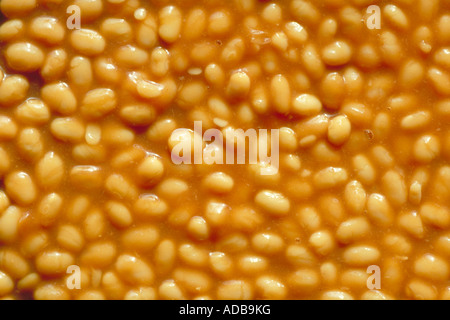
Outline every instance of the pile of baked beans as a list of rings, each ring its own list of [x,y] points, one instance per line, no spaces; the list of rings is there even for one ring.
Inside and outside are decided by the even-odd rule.
[[[272,1],[244,0],[1,0],[0,49],[0,299],[435,299],[450,299],[450,0],[294,0]],[[264,163],[238,165],[202,164],[174,164],[171,157],[174,129],[192,129],[195,121],[201,121],[204,129],[279,129],[279,171],[271,175],[260,174]],[[72,267],[79,271],[79,287],[69,287]],[[379,19],[379,28],[369,28],[368,19]]]

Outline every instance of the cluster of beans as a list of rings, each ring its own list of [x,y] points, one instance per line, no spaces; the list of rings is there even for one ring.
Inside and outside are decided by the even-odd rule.
[[[450,299],[450,127],[450,0],[379,1],[381,29],[369,29],[365,23],[370,0],[207,1],[81,0],[0,0],[0,10],[6,18],[0,26],[1,65],[0,76],[0,298],[69,299]],[[239,165],[173,164],[170,152],[178,142],[171,134],[181,127],[195,140],[194,121],[201,121],[204,130],[214,128],[224,133],[236,128],[279,128],[280,170],[272,175],[260,174],[266,163]],[[80,8],[81,29],[68,29],[66,9],[73,4]],[[67,287],[68,267],[75,265],[81,269],[81,290]],[[380,269],[381,288],[369,290],[369,265]],[[237,148],[234,141],[225,141],[228,147]]]

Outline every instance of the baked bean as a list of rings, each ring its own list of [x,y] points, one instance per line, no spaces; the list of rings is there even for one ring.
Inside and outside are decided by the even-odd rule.
[[[106,300],[106,299],[103,293],[99,291],[95,290],[89,290],[87,291],[82,293],[75,298],[78,300],[89,301],[93,301]]]
[[[113,271],[108,271],[102,276],[101,281],[101,287],[105,293],[108,298],[116,300],[119,299],[123,299],[124,296],[126,292],[126,288],[124,283],[117,274]]]
[[[313,207],[303,207],[298,211],[297,216],[299,222],[302,226],[311,231],[316,231],[321,225],[321,217],[317,210]]]
[[[95,59],[93,64],[92,65],[94,74],[99,78],[99,80],[109,83],[116,83],[120,80],[121,74],[120,70],[118,68],[111,60],[107,58],[100,57],[96,59]]]
[[[0,116],[0,122],[2,126],[0,129],[0,139],[4,141],[10,140],[14,138],[15,138],[16,135],[18,130],[16,123],[10,118],[6,116]]]
[[[358,217],[356,218],[352,218],[341,223],[336,231],[336,236],[338,241],[342,243],[348,243],[353,242],[362,238],[370,234],[370,224],[368,220],[364,217]]]
[[[432,286],[426,282],[419,279],[411,279],[413,280],[409,281],[406,287],[406,293],[408,296],[417,300],[434,300],[438,297],[437,296],[436,288]]]
[[[208,223],[213,226],[216,227],[223,225],[227,220],[229,216],[229,213],[230,209],[226,204],[215,201],[209,201],[206,205],[204,216]]]
[[[11,19],[11,20],[4,22],[0,27],[0,37],[1,41],[6,41],[4,42],[10,41],[15,38],[19,38],[23,35],[25,31],[25,27],[23,21],[18,19]]]
[[[198,240],[204,240],[208,239],[210,234],[209,227],[207,223],[203,217],[195,216],[190,219],[187,225],[187,229],[189,234],[193,237]]]
[[[429,163],[439,155],[440,151],[440,144],[439,140],[436,136],[432,135],[424,135],[417,139],[414,145],[413,152],[416,160],[422,163]]]
[[[204,71],[206,80],[210,83],[216,86],[219,86],[224,83],[225,79],[225,77],[224,73],[222,69],[219,65],[213,63],[207,65]]]
[[[253,289],[251,285],[247,281],[241,280],[228,280],[221,283],[217,289],[217,300],[247,300],[252,299],[253,295]]]
[[[314,183],[319,189],[323,189],[332,188],[345,183],[348,178],[347,171],[343,168],[328,167],[317,172],[314,176]]]
[[[444,281],[448,279],[449,275],[449,267],[447,262],[443,259],[437,256],[430,254],[425,254],[415,260],[414,265],[414,270],[415,274],[426,279],[434,281]]]
[[[222,172],[215,172],[206,177],[205,178],[203,182],[206,188],[212,192],[215,193],[221,194],[228,193],[233,189],[234,183],[233,179],[228,175]]]
[[[114,56],[119,66],[122,66],[128,68],[136,68],[148,62],[149,58],[149,54],[143,49],[130,45],[126,45],[117,49]]]
[[[37,213],[39,217],[40,222],[43,226],[47,227],[53,224],[58,217],[61,211],[63,202],[62,197],[56,193],[52,193],[47,195],[42,199],[38,205],[37,209]]]
[[[173,265],[175,261],[176,255],[176,250],[174,241],[170,239],[163,239],[155,249],[155,266],[162,271],[166,271],[170,269]]]
[[[161,182],[158,187],[158,188],[160,195],[169,199],[173,199],[180,196],[185,193],[188,189],[188,184],[184,181],[180,179],[170,178],[168,178]]]
[[[382,55],[384,61],[390,65],[394,64],[399,63],[403,55],[403,49],[397,37],[393,32],[389,31],[385,31],[381,34],[380,38],[380,48]]]
[[[263,254],[274,254],[279,252],[283,249],[284,245],[284,241],[279,235],[268,232],[269,233],[261,233],[255,234],[252,238],[252,244],[255,249],[259,252]]]
[[[433,67],[429,69],[427,73],[427,77],[431,82],[433,86],[438,93],[442,95],[449,95],[450,91],[447,86],[448,85],[450,84],[450,75],[446,72],[438,68],[434,67]]]
[[[59,44],[63,40],[65,35],[65,31],[64,27],[60,24],[56,18],[48,17],[37,17],[31,21],[29,29],[30,35],[37,40],[42,41],[50,45]]]
[[[235,97],[240,98],[245,97],[248,93],[250,89],[251,83],[251,81],[248,75],[244,72],[239,71],[234,73],[233,73],[230,78],[227,88],[227,94],[231,97]]]
[[[25,99],[27,94],[30,87],[28,80],[24,76],[18,75],[12,75],[5,78],[0,84],[0,105],[5,106],[12,106],[17,103],[21,103]]]
[[[36,187],[33,180],[28,173],[21,171],[16,171],[11,173],[6,176],[4,182],[5,186],[5,190],[8,196],[19,205],[28,205],[35,201],[37,197],[37,192]]]
[[[400,72],[400,83],[403,87],[410,88],[416,87],[421,81],[425,75],[425,71],[423,65],[419,61],[413,60],[407,60],[402,66]]]
[[[406,203],[408,194],[407,193],[406,185],[404,179],[398,172],[393,170],[390,170],[385,173],[381,179],[381,182],[384,193],[391,204],[398,207]]]
[[[398,222],[399,226],[406,230],[408,232],[413,236],[417,238],[423,238],[424,234],[424,229],[421,217],[417,214],[418,213],[414,211],[412,212],[403,214],[398,217]]]
[[[393,214],[392,209],[389,202],[383,195],[379,194],[371,194],[367,200],[367,208],[369,217],[372,221],[378,225],[383,226],[387,226],[391,224],[393,220]]]
[[[45,56],[43,51],[38,47],[30,43],[23,42],[19,42],[8,46],[5,52],[5,57],[8,64],[13,70],[21,72],[32,72],[37,70],[41,68],[44,62]]]
[[[310,116],[318,114],[322,109],[322,104],[320,100],[316,97],[313,95],[307,94],[303,94],[298,96],[293,100],[292,105],[292,112],[295,114],[303,116]]]
[[[55,250],[53,251],[45,251],[38,255],[35,260],[36,270],[43,275],[52,276],[65,273],[68,267],[74,263],[74,257],[69,253]]]
[[[362,185],[359,181],[353,180],[346,185],[344,192],[344,197],[347,205],[350,210],[358,214],[362,213],[366,205],[367,194]]]
[[[63,49],[56,49],[49,52],[46,57],[43,65],[40,71],[41,75],[45,80],[49,82],[54,81],[61,77],[65,69],[67,64],[68,58],[67,52]]]
[[[101,22],[100,29],[101,33],[105,38],[110,39],[114,39],[114,41],[119,41],[123,42],[131,40],[133,30],[129,23],[125,19],[109,18]]]
[[[35,171],[37,178],[37,182],[41,186],[45,188],[53,188],[58,186],[62,182],[64,175],[64,164],[62,160],[56,153],[52,152],[47,152],[44,156],[36,165]]]
[[[99,241],[95,242],[91,242],[81,254],[80,259],[81,263],[88,266],[92,266],[98,268],[106,267],[111,264],[114,260],[116,256],[117,252],[117,248],[113,243],[106,241]],[[104,277],[107,275],[105,273]]]
[[[72,84],[80,88],[85,88],[91,86],[93,79],[93,75],[91,63],[89,59],[79,56],[72,58],[70,64],[68,74],[70,80]]]
[[[450,223],[450,212],[448,208],[431,203],[428,202],[421,205],[419,212],[420,216],[426,224],[430,224],[437,227],[442,228],[446,228]]]
[[[210,34],[216,36],[220,36],[226,33],[227,33],[231,26],[232,22],[230,15],[227,11],[223,10],[218,10],[220,11],[213,12],[210,16],[208,20],[208,24],[207,29]]]
[[[8,294],[13,291],[14,287],[14,283],[13,281],[7,274],[0,271],[0,296],[2,296],[2,297]]]
[[[153,283],[154,279],[154,274],[151,268],[146,262],[139,258],[131,255],[124,254],[118,257],[115,263],[115,268],[120,276],[121,276],[128,282],[132,284],[144,285],[148,285]]]
[[[0,212],[2,212],[6,210],[9,206],[10,205],[10,201],[8,197],[4,191],[0,191]]]
[[[205,10],[199,8],[195,8],[190,11],[186,19],[186,25],[190,27],[183,30],[183,35],[186,39],[193,40],[199,38],[206,27],[207,19]]]
[[[41,285],[35,289],[33,297],[36,300],[69,300],[70,298],[69,292],[63,287],[58,286],[53,284],[43,284]]]
[[[376,47],[372,44],[368,43],[369,44],[364,44],[360,46],[356,55],[356,59],[359,66],[367,68],[373,68],[378,67],[381,63],[381,59],[380,54]]]
[[[263,190],[258,193],[255,197],[256,204],[265,210],[269,213],[276,216],[284,215],[288,213],[290,209],[290,201],[283,194],[276,192],[268,190]]]
[[[136,40],[139,45],[143,47],[147,48],[151,47],[155,45],[158,37],[157,30],[156,22],[153,16],[148,16],[137,26],[136,35]]]
[[[285,253],[286,257],[290,264],[300,267],[308,266],[312,266],[316,264],[317,262],[316,256],[306,247],[301,245],[291,245],[289,246],[288,246]]]
[[[165,300],[183,300],[185,299],[185,295],[183,293],[181,289],[174,280],[166,280],[159,286],[158,290],[160,297]]]
[[[212,269],[215,273],[220,275],[223,276],[228,276],[232,274],[233,268],[233,264],[232,260],[229,256],[222,252],[211,252],[209,255],[209,265],[210,263]]]
[[[17,139],[18,149],[20,155],[25,159],[31,162],[36,162],[37,159],[41,157],[43,152],[44,148],[42,137],[38,130],[34,128],[26,128],[19,132]]]
[[[344,41],[337,41],[325,47],[322,52],[322,57],[324,62],[329,65],[334,66],[338,66],[343,65],[349,62],[352,56],[352,50],[350,45]]]
[[[158,197],[154,195],[143,194],[136,201],[133,208],[136,214],[145,219],[165,217],[168,212],[169,208],[166,202]]]
[[[206,292],[210,289],[211,285],[211,280],[208,275],[200,271],[184,268],[176,268],[173,273],[174,279],[175,281],[179,282],[184,289],[189,292],[199,294]]]
[[[81,103],[80,110],[83,115],[91,119],[97,119],[104,116],[109,113],[116,108],[117,104],[117,100],[115,92],[113,90],[105,88],[101,88],[92,90],[86,93]]]
[[[320,255],[325,256],[329,254],[334,249],[335,245],[335,241],[333,237],[329,231],[327,230],[322,230],[315,232],[310,236],[308,240],[309,244],[313,247],[314,251]]]
[[[383,9],[383,13],[390,23],[394,26],[401,29],[406,29],[409,27],[409,23],[408,19],[402,10],[398,6],[389,4],[390,5],[386,5]]]
[[[325,284],[330,285],[334,285],[337,281],[337,274],[338,272],[335,263],[331,262],[324,262],[320,267],[320,273],[322,277],[324,285]]]
[[[446,28],[450,23],[450,16],[448,15],[442,15],[439,19],[437,24],[438,30],[438,38],[440,42],[446,42],[446,40],[450,39],[450,35]]]
[[[368,290],[370,291],[365,291],[361,296],[361,300],[394,300],[394,298],[392,296],[381,291],[375,290]]]
[[[114,148],[117,144],[124,145],[131,145],[135,138],[135,132],[117,123],[114,124],[107,124],[101,128],[102,132],[102,142],[108,145],[108,147]]]
[[[339,115],[331,119],[329,123],[328,130],[328,140],[335,145],[340,145],[344,143],[349,137],[351,132],[351,124],[346,116]]]
[[[270,89],[272,97],[272,100],[274,104],[275,110],[280,113],[284,113],[288,112],[291,104],[290,100],[291,92],[290,85],[287,79],[282,75],[280,74],[273,77],[271,82]]]
[[[358,178],[361,182],[368,185],[373,184],[376,178],[376,173],[375,169],[369,159],[365,156],[361,154],[354,157],[353,156],[352,162]]]
[[[290,3],[290,8],[292,11],[292,13],[297,19],[306,21],[308,24],[313,25],[320,19],[320,13],[318,9],[312,4],[306,1],[302,0],[295,0]]]
[[[171,43],[175,42],[178,38],[180,34],[182,25],[182,14],[180,10],[175,6],[166,6],[160,10],[159,15],[160,25],[158,31],[161,38],[166,42]]]
[[[104,51],[106,46],[106,42],[102,35],[94,30],[86,29],[73,30],[70,36],[70,44],[75,50],[81,54],[89,56],[93,56],[98,55]]]
[[[10,206],[5,210],[4,210],[0,217],[0,241],[5,242],[10,242],[14,241],[17,237],[19,229],[19,223],[22,216],[22,212],[18,207],[14,206]]]
[[[338,109],[341,105],[345,96],[345,92],[346,90],[345,86],[346,84],[342,75],[336,72],[328,73],[321,81],[320,86],[320,97],[325,107],[332,109]]]
[[[43,250],[49,243],[49,238],[46,232],[40,230],[29,235],[25,238],[21,246],[21,251],[25,257],[29,258],[35,256]],[[16,217],[17,223],[20,217],[18,214]],[[16,213],[19,213],[15,207]],[[17,233],[17,227],[15,231]]]
[[[263,276],[256,279],[256,287],[259,292],[264,299],[273,299],[277,300],[284,299],[287,294],[287,289],[283,283],[269,276]]]
[[[78,6],[80,9],[80,13],[83,21],[91,21],[99,17],[103,10],[103,2],[99,0],[75,0],[74,5]]]
[[[77,119],[68,117],[69,118],[55,118],[51,123],[50,129],[53,136],[57,139],[65,142],[69,142],[73,143],[78,142],[84,137],[85,129],[81,121]]]
[[[375,247],[370,246],[366,245],[354,245],[344,250],[343,257],[344,261],[348,264],[354,266],[365,266],[373,264],[380,258],[380,254],[379,250]]]
[[[123,176],[119,174],[111,174],[105,181],[105,187],[108,192],[112,195],[119,199],[123,199],[132,200],[136,199],[138,195],[138,191],[136,190],[136,186]]]
[[[292,21],[287,23],[286,23],[284,27],[284,30],[289,39],[299,44],[301,44],[305,43],[308,38],[308,33],[304,27],[297,22],[296,21]]]
[[[325,70],[324,62],[322,60],[316,48],[313,44],[307,44],[303,50],[301,56],[304,65],[309,75],[315,79],[317,79],[321,77]]]
[[[321,280],[320,275],[317,270],[309,268],[303,268],[296,271],[289,276],[289,279],[292,284],[292,288],[297,291],[304,294],[312,291],[317,288],[320,284]]]
[[[133,221],[132,216],[128,208],[120,203],[115,201],[111,201],[106,204],[106,208],[105,208],[109,218],[113,224],[114,225],[119,228],[123,228],[128,227],[132,224]]]
[[[77,101],[76,97],[71,89],[69,85],[63,82],[57,82],[59,83],[50,84],[43,87],[41,91],[41,95],[43,100],[49,107],[51,109],[63,115],[68,115],[72,114],[76,111],[77,105]]]
[[[389,103],[390,108],[395,111],[400,111],[412,109],[417,103],[416,97],[413,96],[409,94],[400,94],[390,98]]]
[[[31,98],[33,99],[28,99],[17,107],[15,111],[15,115],[17,119],[21,122],[25,124],[34,125],[41,125],[45,124],[49,121],[50,117],[50,112],[48,107],[42,100]]]
[[[64,225],[59,227],[57,235],[57,240],[58,244],[65,249],[70,251],[79,252],[83,248],[84,244],[84,238],[80,230],[76,227],[72,225]]]
[[[38,285],[41,280],[40,276],[36,273],[30,273],[17,282],[17,289],[18,289],[22,291],[33,291]]]
[[[366,271],[367,270],[356,268],[352,268],[343,272],[340,276],[340,280],[341,284],[347,288],[349,288],[352,290],[359,290],[367,288],[367,282],[369,275]]]
[[[104,234],[105,230],[106,223],[106,219],[103,212],[98,209],[91,209],[87,214],[83,222],[83,228],[84,234],[87,240],[91,241],[100,238]],[[82,241],[78,241],[75,243],[79,244],[83,243]]]

